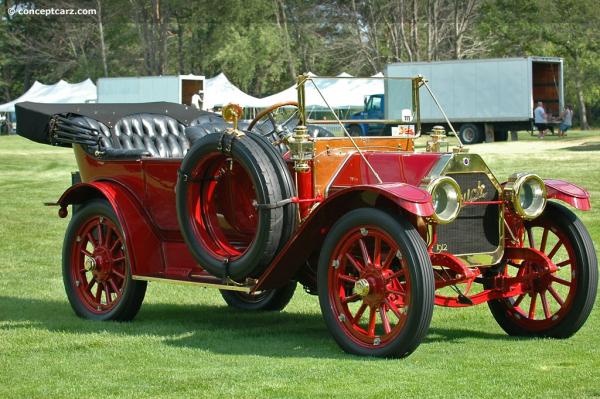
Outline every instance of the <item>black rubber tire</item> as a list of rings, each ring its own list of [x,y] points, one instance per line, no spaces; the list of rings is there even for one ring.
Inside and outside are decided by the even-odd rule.
[[[583,326],[591,311],[595,301],[598,283],[598,264],[593,242],[586,228],[577,216],[565,206],[550,201],[540,218],[551,220],[560,231],[564,232],[572,244],[576,257],[578,277],[573,300],[569,312],[559,323],[545,330],[539,331],[530,331],[517,324],[508,314],[512,307],[509,300],[502,299],[489,301],[488,305],[493,316],[503,330],[511,336],[527,336],[561,338],[567,338],[573,335]]]
[[[357,137],[362,136],[362,129],[357,125],[350,125],[347,129],[348,133],[353,137]]]
[[[497,142],[503,142],[508,140],[508,130],[499,130],[494,133],[494,140]]]
[[[119,321],[130,321],[137,315],[144,299],[147,285],[147,281],[133,280],[131,276],[131,266],[126,252],[127,264],[126,282],[120,302],[109,312],[99,315],[91,312],[83,305],[75,292],[75,285],[70,272],[71,267],[70,262],[70,256],[73,250],[73,244],[76,240],[77,231],[79,227],[92,217],[100,215],[110,219],[120,229],[123,236],[122,228],[112,207],[106,200],[92,200],[80,206],[78,210],[73,216],[67,228],[64,241],[62,255],[62,263],[63,281],[66,293],[71,306],[76,314],[80,317],[93,320],[102,321],[112,320]]]
[[[294,294],[297,284],[295,281],[293,281],[280,288],[268,290],[262,292],[256,295],[251,295],[236,291],[220,290],[221,294],[228,306],[241,310],[254,311],[280,311],[284,309],[291,300]]]
[[[269,158],[272,164],[275,168],[281,190],[281,198],[286,199],[296,196],[295,183],[288,166],[277,148],[273,146],[267,138],[257,133],[247,132],[248,137],[255,141]],[[297,204],[290,203],[283,207],[283,224],[279,243],[277,247],[277,253],[289,241],[296,229],[298,218],[298,208]]]
[[[381,357],[406,357],[416,349],[427,334],[433,313],[435,285],[432,265],[425,243],[412,224],[402,219],[383,211],[372,208],[359,208],[348,213],[336,222],[327,235],[320,253],[318,269],[318,293],[321,310],[327,327],[340,347],[348,353],[366,356]],[[411,304],[404,329],[393,342],[381,348],[363,348],[350,340],[339,325],[339,321],[334,314],[329,298],[328,287],[328,278],[329,260],[339,240],[349,230],[364,225],[376,225],[390,235],[398,244],[409,265],[409,272],[411,284]]]
[[[176,206],[179,225],[184,239],[195,260],[206,270],[217,277],[225,277],[227,273],[233,279],[240,280],[246,277],[259,275],[268,265],[275,256],[280,244],[283,229],[284,211],[283,207],[267,208],[261,208],[258,212],[259,218],[256,236],[244,254],[232,260],[227,264],[225,259],[213,255],[201,238],[195,236],[191,213],[187,206],[187,198],[191,184],[200,184],[192,181],[204,179],[204,171],[200,171],[195,177],[192,173],[198,163],[210,154],[220,153],[219,147],[222,134],[208,134],[197,141],[185,156],[181,165],[181,172],[176,185]],[[262,147],[251,137],[245,135],[233,139],[231,146],[231,157],[241,164],[252,179],[258,204],[274,205],[283,199],[281,194],[283,190],[280,184],[281,177],[278,170]],[[189,177],[187,181],[182,178],[185,174]]]
[[[462,143],[466,145],[475,144],[480,143],[483,139],[483,135],[481,130],[479,126],[475,124],[468,123],[466,124],[461,124],[459,132],[459,137]]]

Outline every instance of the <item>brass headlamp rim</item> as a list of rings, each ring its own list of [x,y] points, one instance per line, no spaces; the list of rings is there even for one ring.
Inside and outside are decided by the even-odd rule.
[[[544,181],[538,175],[533,173],[522,172],[520,173],[516,173],[510,176],[508,181],[504,189],[504,191],[508,193],[509,199],[517,215],[526,220],[531,220],[536,218],[542,214],[547,203],[547,190]],[[538,182],[542,192],[542,204],[533,214],[528,214],[521,206],[519,198],[520,191],[525,183],[530,180],[534,180]]]
[[[440,176],[432,179],[428,184],[426,189],[432,197],[433,202],[433,195],[435,191],[438,187],[444,183],[448,183],[453,187],[457,194],[457,205],[455,210],[449,218],[440,218],[438,214],[434,212],[431,217],[436,223],[441,224],[447,224],[453,222],[458,216],[463,205],[463,196],[459,185],[456,180],[448,176]]]

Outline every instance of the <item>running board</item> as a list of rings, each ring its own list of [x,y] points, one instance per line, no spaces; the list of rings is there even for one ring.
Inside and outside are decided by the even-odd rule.
[[[153,277],[149,276],[132,275],[132,279],[145,281],[152,282],[157,282],[174,284],[195,286],[199,287],[210,288],[214,288],[223,290],[236,291],[250,293],[253,287],[249,286],[236,285],[226,284],[221,284],[213,282],[183,280],[168,278]]]

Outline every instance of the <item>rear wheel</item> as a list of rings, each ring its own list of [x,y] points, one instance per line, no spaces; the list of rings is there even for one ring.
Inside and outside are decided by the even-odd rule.
[[[221,290],[221,294],[227,304],[232,307],[243,310],[256,311],[280,311],[284,309],[293,297],[297,283],[293,281],[280,288],[262,291],[252,294],[236,291]]]
[[[121,226],[112,208],[107,201],[95,200],[86,204],[75,213],[67,229],[63,249],[63,281],[70,304],[78,316],[95,320],[117,320],[124,321],[133,319],[139,310],[144,298],[147,282],[133,280],[131,276],[130,263]]]
[[[480,129],[477,125],[468,123],[461,125],[459,132],[460,139],[463,144],[474,144],[478,143],[482,141],[482,134]]]
[[[565,207],[555,203],[548,203],[544,213],[536,219],[526,223],[525,243],[547,255],[560,270],[551,274],[543,273],[538,277],[534,277],[525,283],[527,292],[516,297],[489,301],[489,307],[498,324],[510,335],[523,336],[541,336],[559,338],[566,338],[577,332],[588,318],[595,300],[598,281],[598,266],[595,251],[589,234],[578,217]],[[508,276],[524,276],[543,271],[540,265],[530,262],[524,262],[518,265],[509,259],[503,273]]]
[[[348,213],[335,224],[327,236],[320,255],[318,273],[318,287],[320,306],[326,323],[335,340],[346,352],[362,355],[384,357],[404,357],[414,351],[426,334],[432,317],[434,296],[434,281],[431,263],[424,242],[412,225],[385,212],[370,208],[361,208]]]

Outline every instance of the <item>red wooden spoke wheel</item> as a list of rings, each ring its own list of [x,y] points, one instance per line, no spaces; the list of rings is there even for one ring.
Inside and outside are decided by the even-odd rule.
[[[523,241],[524,245],[537,249],[546,255],[554,265],[558,266],[558,271],[550,273],[546,265],[530,261],[519,262],[508,259],[502,273],[509,277],[519,276],[524,278],[522,285],[524,293],[513,297],[489,302],[491,311],[501,327],[511,335],[535,335],[562,338],[570,336],[580,328],[588,317],[595,299],[597,286],[597,261],[591,238],[578,218],[570,211],[561,205],[549,203],[543,215],[534,220],[524,223],[525,227]]]
[[[405,356],[413,351],[427,332],[433,308],[433,274],[424,242],[411,225],[379,210],[364,208],[350,212],[336,223],[326,238],[319,263],[318,281],[320,302],[325,320],[338,344],[348,352],[374,356]]]
[[[72,306],[78,315],[88,318],[106,320],[110,319],[121,320],[129,320],[135,316],[143,300],[146,286],[145,282],[131,280],[129,261],[121,228],[111,207],[105,202],[96,200],[85,205],[73,216],[65,237],[65,244],[63,250],[63,274],[66,291]]]

